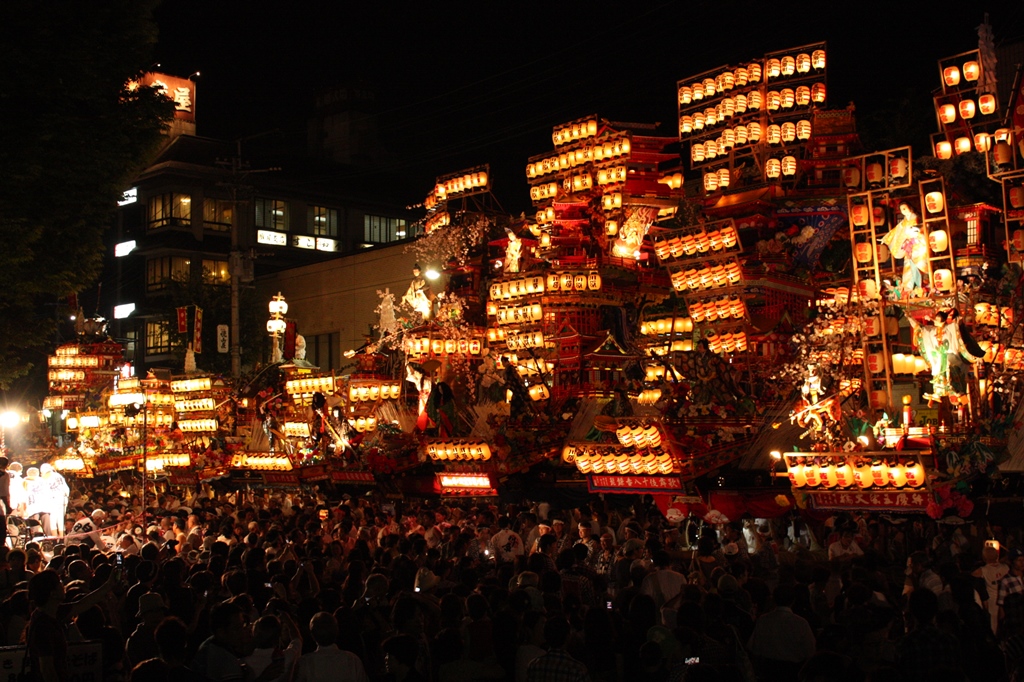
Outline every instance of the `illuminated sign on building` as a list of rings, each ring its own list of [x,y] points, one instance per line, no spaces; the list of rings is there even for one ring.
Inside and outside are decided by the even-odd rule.
[[[114,252],[115,257],[122,257],[126,256],[136,248],[137,244],[135,240],[131,240],[119,243],[115,245]]]
[[[261,244],[280,246],[287,246],[287,235],[283,233],[267,230],[257,230],[257,242]]]
[[[124,206],[138,202],[138,187],[134,187],[124,191],[122,198],[117,202],[119,206]]]

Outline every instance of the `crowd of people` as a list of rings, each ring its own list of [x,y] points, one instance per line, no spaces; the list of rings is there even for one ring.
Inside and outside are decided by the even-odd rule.
[[[670,523],[647,498],[592,499],[580,506],[486,500],[387,500],[371,494],[330,501],[314,491],[193,491],[150,495],[146,510],[136,489],[98,480],[73,482],[66,537],[13,538],[0,563],[0,634],[7,645],[26,645],[29,680],[69,680],[69,642],[100,642],[104,679],[140,682],[172,680],[460,682],[469,681],[545,682],[823,680],[1019,680],[1024,652],[1024,556],[1019,529],[937,524],[926,518],[840,515],[809,528],[799,517],[718,524]]]

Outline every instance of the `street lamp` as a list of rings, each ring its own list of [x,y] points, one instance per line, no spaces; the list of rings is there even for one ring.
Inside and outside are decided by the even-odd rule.
[[[22,419],[20,414],[14,411],[7,411],[0,414],[0,453],[6,453],[6,433],[7,429],[14,428]]]
[[[283,359],[282,354],[282,350],[279,344],[279,337],[283,335],[287,327],[284,317],[288,310],[288,305],[282,294],[279,291],[278,294],[271,299],[268,306],[270,314],[270,318],[267,322],[267,331],[273,340],[272,363],[280,363]]]

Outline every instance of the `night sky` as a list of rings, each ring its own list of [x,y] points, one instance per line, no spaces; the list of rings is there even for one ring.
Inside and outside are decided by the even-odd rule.
[[[854,100],[860,117],[909,95],[928,116],[931,106],[929,92],[940,85],[936,60],[977,47],[976,29],[987,10],[998,42],[1024,38],[1024,2],[938,2],[925,9],[902,2],[632,2],[250,3],[231,0],[177,0],[165,2],[156,15],[161,35],[156,57],[165,72],[183,76],[200,70],[197,103],[199,134],[232,139],[276,128],[302,141],[315,90],[337,84],[366,86],[375,89],[384,169],[405,179],[400,199],[411,204],[423,199],[435,176],[490,162],[495,194],[510,212],[529,209],[524,167],[528,157],[551,149],[551,126],[592,113],[611,120],[663,123],[662,134],[676,134],[675,81],[715,67],[822,40],[828,42],[829,105],[836,108]]]

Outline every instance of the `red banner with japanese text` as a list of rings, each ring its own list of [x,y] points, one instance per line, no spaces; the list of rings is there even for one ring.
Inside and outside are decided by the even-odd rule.
[[[187,334],[188,330],[188,326],[187,307],[179,307],[176,309],[177,315],[177,329],[179,334]]]
[[[195,311],[193,338],[193,349],[194,353],[199,354],[202,352],[202,325],[203,313],[202,309],[196,306]]]
[[[591,493],[616,493],[631,494],[654,493],[683,493],[683,488],[680,478],[676,476],[628,475],[595,475],[587,476],[588,488]]]
[[[897,491],[808,491],[814,509],[854,510],[873,510],[900,511],[908,513],[924,513],[932,495],[926,490],[901,490]]]

